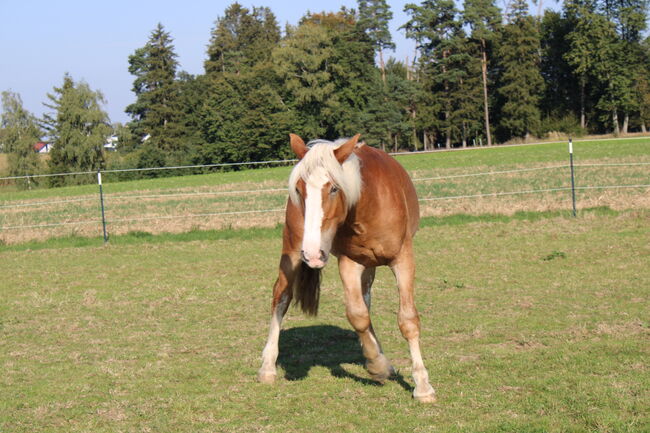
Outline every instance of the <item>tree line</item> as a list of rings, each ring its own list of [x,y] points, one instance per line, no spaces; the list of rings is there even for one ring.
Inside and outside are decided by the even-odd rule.
[[[211,32],[202,74],[190,75],[180,69],[171,34],[160,24],[151,31],[148,41],[127,58],[136,101],[124,109],[132,119],[125,125],[111,125],[102,107],[104,95],[67,75],[48,97],[51,113],[39,120],[23,109],[19,94],[4,91],[0,142],[9,156],[12,174],[93,170],[101,168],[151,167],[255,161],[291,157],[286,136],[290,131],[306,137],[331,139],[361,133],[368,144],[388,150],[416,150],[499,143],[515,138],[542,137],[555,131],[568,134],[645,132],[650,118],[650,39],[645,36],[648,0],[565,0],[561,11],[546,10],[541,16],[531,16],[526,0],[510,0],[502,11],[493,0],[464,0],[463,6],[453,0],[425,0],[404,6],[409,19],[401,27],[417,45],[412,59],[398,60],[387,55],[394,45],[388,26],[393,14],[385,0],[359,0],[357,9],[305,14],[298,24],[281,29],[271,9],[263,7],[246,8],[234,2],[217,18]],[[32,152],[33,143],[48,136],[53,148],[46,168]],[[102,144],[111,132],[118,135],[118,153],[107,158]]]

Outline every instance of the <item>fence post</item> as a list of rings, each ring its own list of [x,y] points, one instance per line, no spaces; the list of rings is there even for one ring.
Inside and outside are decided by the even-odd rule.
[[[98,169],[97,174],[97,179],[99,187],[100,202],[101,208],[102,223],[103,231],[103,236],[104,244],[108,243],[108,238],[106,226],[105,214],[103,194],[101,171],[102,170]]]
[[[573,217],[576,217],[576,207],[575,184],[574,174],[573,153],[573,149],[572,140],[573,139],[569,138],[569,149],[570,163],[571,181],[572,203]]]

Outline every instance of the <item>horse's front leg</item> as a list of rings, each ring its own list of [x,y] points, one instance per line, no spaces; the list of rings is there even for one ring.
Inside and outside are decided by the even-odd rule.
[[[398,314],[398,322],[401,333],[408,343],[412,360],[412,373],[415,384],[413,395],[415,399],[427,403],[432,403],[436,401],[435,391],[430,384],[428,373],[422,359],[419,340],[420,328],[420,319],[414,303],[414,284],[415,266],[411,243],[410,240],[402,246],[402,250],[397,258],[390,266],[396,278],[399,291],[400,303]]]
[[[293,293],[292,291],[295,278],[299,268],[300,260],[297,254],[293,256],[287,254],[283,254],[281,260],[279,270],[279,274],[273,289],[273,295],[271,311],[272,313],[268,338],[262,354],[262,365],[258,373],[258,380],[263,383],[272,384],[275,380],[277,375],[276,370],[276,363],[279,352],[278,346],[282,320],[292,299]]]
[[[367,361],[366,368],[375,380],[384,381],[394,373],[393,368],[383,353],[372,326],[369,313],[371,285],[374,279],[375,268],[367,268],[342,255],[339,259],[339,272],[344,286],[345,294],[346,314],[349,321],[359,337],[363,353]]]

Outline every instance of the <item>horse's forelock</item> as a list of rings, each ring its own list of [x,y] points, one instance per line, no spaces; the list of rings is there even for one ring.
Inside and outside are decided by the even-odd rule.
[[[340,139],[334,142],[322,140],[316,140],[308,143],[309,150],[303,158],[294,168],[291,173],[289,180],[289,194],[291,199],[295,204],[299,203],[299,197],[296,191],[296,186],[299,179],[309,182],[310,176],[319,170],[317,168],[323,168],[329,180],[335,185],[345,194],[348,207],[352,207],[359,200],[361,189],[361,179],[359,161],[357,157],[353,154],[345,161],[341,164],[337,161],[333,151],[348,140],[346,139]]]

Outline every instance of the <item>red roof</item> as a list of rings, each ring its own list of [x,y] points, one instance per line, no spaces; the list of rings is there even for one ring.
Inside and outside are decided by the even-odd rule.
[[[41,150],[47,146],[47,143],[41,142],[37,142],[34,146],[34,150],[37,152],[41,151]]]

